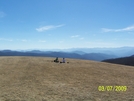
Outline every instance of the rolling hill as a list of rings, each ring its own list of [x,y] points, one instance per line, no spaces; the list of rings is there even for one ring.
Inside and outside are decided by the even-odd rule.
[[[57,63],[51,62],[55,59],[54,58],[42,57],[0,57],[0,101],[134,101],[134,70],[133,66],[126,66],[114,64],[85,60],[73,59],[66,59],[67,63],[59,64],[61,63]],[[110,86],[117,87],[116,89],[112,89],[112,91],[108,91],[108,89],[103,89],[103,91],[99,91],[98,88],[100,86],[104,86],[105,87]],[[126,91],[120,91],[119,87],[124,87],[127,86]]]
[[[125,65],[134,66],[134,55],[129,57],[124,57],[112,59],[103,60],[102,62],[105,62],[112,63]]]

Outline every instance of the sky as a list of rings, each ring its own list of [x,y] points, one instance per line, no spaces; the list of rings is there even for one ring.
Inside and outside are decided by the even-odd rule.
[[[0,48],[1,50],[5,49],[9,49],[13,50],[20,49],[24,50],[27,49],[56,49],[79,48],[95,48],[102,47],[100,48],[109,47],[107,48],[114,47],[120,47],[129,46],[134,47],[134,5],[134,0],[0,0]]]

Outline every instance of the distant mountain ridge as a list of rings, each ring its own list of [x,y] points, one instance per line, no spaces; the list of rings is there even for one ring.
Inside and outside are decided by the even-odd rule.
[[[134,57],[134,55],[131,56]]]
[[[68,58],[83,59],[90,60],[101,61],[103,60],[116,58],[125,57],[133,55],[134,58],[134,47],[121,47],[119,48],[78,48],[62,49],[57,49],[47,50],[49,49],[44,50],[32,49],[34,50],[28,49],[30,50],[18,50],[20,51],[13,50],[15,51],[11,50],[1,50],[0,52],[0,56],[36,56],[53,57],[63,57]]]
[[[21,50],[21,52],[29,52],[27,51],[31,52],[29,51],[34,51],[34,53],[38,53],[36,52],[40,53],[44,52],[44,51],[48,53],[53,52],[63,52],[72,53],[76,53],[82,55],[88,53],[100,53],[104,54],[113,55],[119,57],[123,57],[130,56],[134,54],[134,47],[123,47],[111,48],[107,48],[103,47],[105,48],[76,48],[62,49],[35,49]],[[19,49],[18,51],[20,51]]]
[[[115,58],[117,56],[100,53],[88,53],[80,52],[83,54],[79,54],[77,53],[81,51],[77,51],[76,53],[74,52],[61,52],[47,51],[46,52],[44,51],[35,50],[23,52],[19,51],[4,50],[0,51],[0,56],[35,56],[50,57],[58,57],[62,58],[63,57],[67,58],[82,59],[90,60],[101,61],[105,59]]]
[[[101,53],[105,54],[114,55],[118,57],[123,57],[130,56],[134,54],[134,47],[121,47],[117,48],[73,48],[64,50],[64,49],[60,51],[66,51],[72,52],[75,51],[73,52],[77,51],[75,52],[79,51],[77,52],[91,53]]]

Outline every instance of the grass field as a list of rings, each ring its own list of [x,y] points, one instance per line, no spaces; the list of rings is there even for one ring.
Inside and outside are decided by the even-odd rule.
[[[126,66],[120,65],[101,62],[98,62],[86,60],[70,59],[65,59],[70,63],[63,63],[63,64],[51,62],[55,59],[54,58],[40,57],[0,57],[0,101],[134,101],[134,66]],[[105,88],[109,86],[116,87],[122,86],[126,86],[128,90],[124,91],[119,91],[122,89],[112,89],[112,91],[108,91],[108,89],[105,89],[105,91],[99,91],[98,88],[100,86],[104,86]]]

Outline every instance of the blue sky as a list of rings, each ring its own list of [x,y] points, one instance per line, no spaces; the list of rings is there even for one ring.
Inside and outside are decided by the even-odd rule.
[[[0,49],[13,49],[11,50],[20,49],[55,49],[78,48],[83,48],[104,47],[117,47],[130,46],[134,46],[134,11],[133,13],[134,7],[134,0],[0,0]]]

